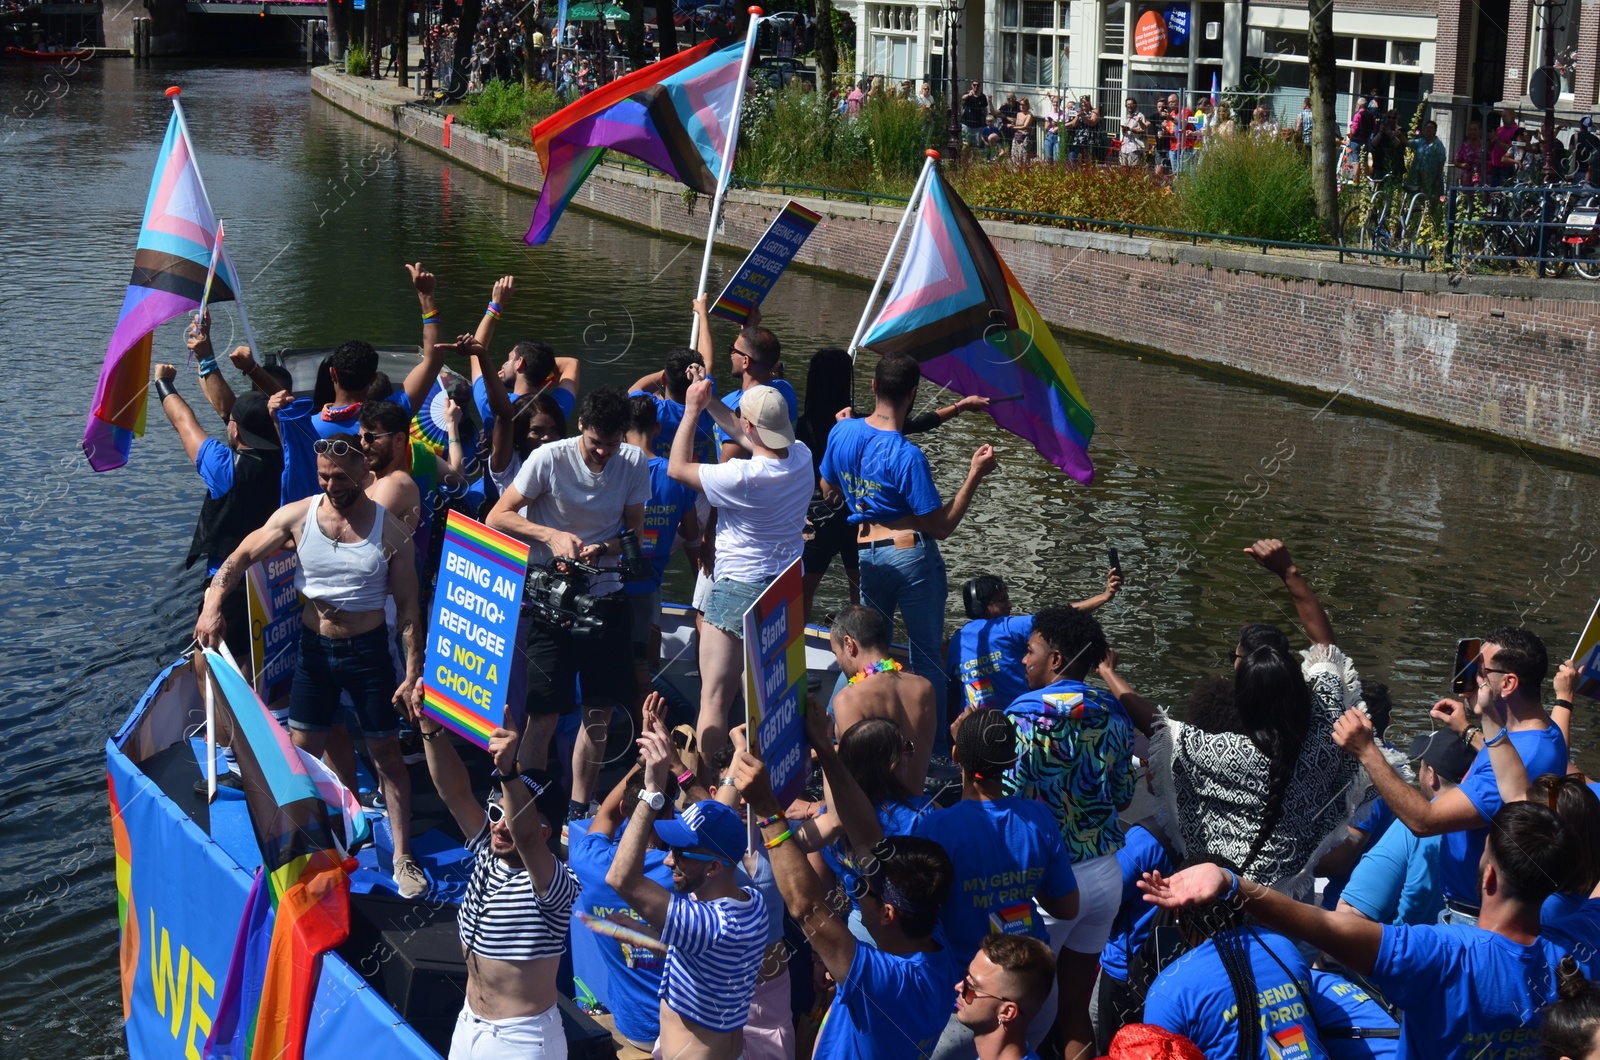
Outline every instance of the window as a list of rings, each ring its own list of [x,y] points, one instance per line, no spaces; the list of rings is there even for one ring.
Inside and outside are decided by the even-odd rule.
[[[1023,86],[1054,86],[1067,75],[1066,63],[1070,50],[1070,3],[1066,0],[1004,0],[1001,9],[1003,31],[1000,35],[1000,81]]]
[[[1290,31],[1268,29],[1264,33],[1263,53],[1269,55],[1283,55],[1304,56],[1308,54],[1307,34]]]
[[[1351,60],[1354,50],[1354,38],[1339,36],[1335,36],[1333,42],[1333,53],[1338,60]]]
[[[872,61],[872,69],[864,72],[897,80],[915,80],[925,76],[917,43],[918,25],[918,7],[908,4],[874,4],[868,6],[867,14]]]
[[[1018,0],[1005,0],[1002,7],[1002,26],[1008,28],[1015,28],[1018,24],[1018,17],[1019,5]]]
[[[1381,39],[1371,38],[1356,38],[1356,62],[1382,64],[1387,61],[1387,42]]]
[[[1104,22],[1102,53],[1121,55],[1125,49],[1127,9],[1127,3],[1118,3],[1106,12]]]
[[[1394,50],[1392,61],[1394,65],[1417,67],[1420,62],[1421,42],[1409,41],[1396,41],[1393,46]]]
[[[1054,3],[1050,0],[1025,0],[1023,7],[1023,29],[1052,29],[1055,20]]]

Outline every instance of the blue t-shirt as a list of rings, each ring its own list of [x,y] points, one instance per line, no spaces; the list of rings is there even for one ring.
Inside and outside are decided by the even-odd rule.
[[[1146,828],[1136,825],[1128,828],[1124,846],[1116,853],[1122,877],[1121,904],[1108,941],[1101,954],[1100,962],[1102,971],[1116,980],[1127,982],[1130,958],[1143,947],[1159,908],[1145,901],[1137,885],[1145,872],[1158,871],[1170,875],[1175,869],[1164,847]]]
[[[1575,949],[1600,944],[1600,911],[1599,907],[1563,920],[1558,927],[1547,926],[1533,945],[1524,947],[1497,933],[1466,925],[1386,926],[1370,981],[1404,1012],[1398,1060],[1538,1060],[1542,1055],[1538,1027],[1540,1010],[1556,999],[1555,975],[1561,957]]]
[[[910,804],[889,800],[881,803],[875,808],[884,836],[917,834],[914,827],[933,805],[933,799],[919,794],[911,799]],[[845,854],[841,840],[829,845],[821,851],[822,858],[839,879],[845,893],[850,899],[853,909],[858,909],[861,874],[856,867],[852,857]]]
[[[776,379],[766,384],[777,391],[784,397],[788,407],[790,423],[793,424],[798,421],[799,411],[798,397],[793,387],[786,380]],[[737,411],[742,401],[743,389],[736,389],[721,399],[730,410]],[[734,440],[719,427],[716,427],[716,439],[719,446]]]
[[[1359,811],[1356,816],[1349,825],[1365,834],[1360,847],[1361,855],[1370,849],[1396,819],[1393,812],[1382,798],[1375,798],[1372,802]],[[1349,872],[1340,875],[1330,876],[1322,894],[1322,908],[1334,910],[1350,877]]]
[[[333,406],[321,411],[313,409],[311,398],[297,398],[278,412],[278,423],[283,444],[284,466],[282,474],[280,504],[286,504],[319,493],[314,446],[316,441],[338,434],[360,435],[359,405],[346,406],[347,411],[335,415],[325,415]]]
[[[1562,938],[1582,933],[1584,927],[1572,918],[1592,916],[1600,911],[1600,902],[1585,894],[1557,893],[1548,898],[1541,908],[1541,932],[1548,937]],[[1572,948],[1571,954],[1587,979],[1595,980],[1600,973],[1600,953],[1593,946],[1581,945]]]
[[[1238,1051],[1237,1005],[1229,977],[1212,940],[1208,940],[1167,966],[1151,985],[1145,1002],[1144,1021],[1188,1037],[1207,1058],[1232,1058]],[[1244,936],[1256,984],[1262,1029],[1259,1057],[1264,1060],[1312,1060],[1326,1055],[1302,986],[1309,991],[1310,969],[1292,941],[1267,930],[1246,931]]]
[[[1483,817],[1484,826],[1444,835],[1440,856],[1440,880],[1445,897],[1472,905],[1478,905],[1478,870],[1487,835],[1487,824],[1502,805],[1488,750],[1479,751],[1459,787]],[[1558,729],[1551,725],[1543,730],[1522,730],[1509,733],[1509,739],[1523,760],[1530,780],[1547,773],[1565,776],[1568,760],[1568,748]]]
[[[920,1060],[932,1052],[950,1018],[954,1001],[954,985],[965,969],[958,969],[947,946],[936,952],[896,956],[857,941],[854,958],[818,1030],[813,1060]],[[943,940],[936,930],[933,941],[943,946]]]
[[[626,595],[641,596],[655,592],[660,588],[673,548],[680,523],[685,513],[694,506],[697,494],[691,487],[670,478],[667,471],[668,461],[659,457],[651,457],[649,461],[651,496],[645,507],[645,516],[639,539],[642,555],[651,562],[653,577],[648,580],[623,582],[623,590]]]
[[[946,670],[963,689],[966,707],[1004,709],[1019,696],[1028,691],[1022,661],[1033,626],[1033,616],[1006,616],[968,621],[950,642]]]
[[[487,439],[492,430],[495,417],[489,405],[486,387],[481,376],[472,383],[472,393],[483,427],[483,435]],[[569,431],[575,431],[576,425],[571,422],[576,399],[572,391],[556,385],[546,392],[552,396],[568,420]],[[519,401],[529,395],[508,392],[508,397],[514,409]]]
[[[985,937],[992,933],[1021,934],[1044,940],[1048,937],[1034,905],[1035,896],[1051,900],[1077,891],[1072,862],[1054,819],[1047,807],[1033,800],[1008,797],[995,800],[963,799],[951,807],[931,813],[918,821],[910,834],[938,842],[948,852],[956,871],[949,899],[940,911],[940,928],[949,943],[954,961],[964,970]]]
[[[672,443],[686,410],[684,404],[665,396],[644,391],[631,391],[629,397],[642,394],[651,397],[655,402],[660,430],[653,443],[652,450],[655,456],[669,459]],[[693,455],[697,463],[718,463],[719,459],[715,425],[710,413],[704,410],[698,420]]]
[[[940,509],[942,502],[924,452],[898,432],[878,429],[868,424],[865,419],[847,419],[834,424],[819,471],[821,478],[844,492],[850,523],[891,522],[914,515],[925,515]]]
[[[665,960],[661,954],[602,936],[595,936],[606,972],[606,1000],[620,1033],[636,1041],[649,1041],[659,1035],[659,1003],[657,995]],[[570,824],[569,866],[583,887],[574,907],[600,919],[619,912],[645,923],[606,882],[606,877],[627,822],[617,829],[615,841],[600,833],[587,833],[590,820]],[[666,852],[649,848],[645,853],[644,874],[647,879],[671,890],[671,868],[665,865]]]
[[[1438,868],[1443,836],[1418,837],[1402,824],[1389,828],[1368,850],[1355,867],[1340,896],[1344,901],[1377,923],[1423,925],[1436,923],[1445,903],[1438,885]]]
[[[1331,1060],[1388,1060],[1396,1055],[1399,1044],[1397,1023],[1382,1006],[1365,990],[1336,973],[1313,970],[1311,982],[1313,1007],[1322,1043]],[[1353,1028],[1366,1031],[1394,1031],[1394,1037],[1355,1037],[1339,1033]]]

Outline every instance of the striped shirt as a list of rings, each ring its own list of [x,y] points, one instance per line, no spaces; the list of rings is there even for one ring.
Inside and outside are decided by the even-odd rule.
[[[678,895],[672,896],[661,941],[669,947],[658,996],[665,999],[670,1010],[713,1031],[724,1032],[739,1029],[746,1023],[767,938],[767,912],[764,900],[756,890],[744,886],[747,901],[724,898],[706,902]]]
[[[474,855],[474,867],[459,914],[459,935],[464,947],[482,957],[502,961],[524,961],[561,956],[565,950],[571,909],[580,891],[580,883],[564,862],[555,861],[555,873],[547,892],[541,897],[535,890],[526,868],[512,868],[491,851],[487,819],[483,828],[466,846]]]

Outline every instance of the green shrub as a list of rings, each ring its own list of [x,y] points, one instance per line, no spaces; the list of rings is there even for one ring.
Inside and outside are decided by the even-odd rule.
[[[477,131],[498,134],[514,129],[521,131],[559,109],[564,104],[549,85],[540,83],[529,89],[520,82],[490,80],[479,93],[468,100],[462,115],[463,122]]]
[[[804,91],[794,82],[786,89],[749,99],[741,125],[741,144],[735,163],[736,175],[748,181],[769,182],[789,181],[890,194],[907,191],[915,181],[928,140],[927,114],[914,102],[886,95],[871,99],[858,119],[848,119],[822,94]]]
[[[368,53],[364,48],[358,45],[352,45],[346,50],[345,63],[345,71],[348,75],[357,76],[367,76],[369,72],[370,60]]]
[[[1144,167],[1099,166],[1076,167],[1035,163],[1018,167],[1002,164],[973,163],[954,173],[952,182],[971,205],[1163,227],[1175,227],[1177,209],[1170,187]],[[1050,223],[1037,219],[1025,219],[1033,223]]]
[[[1325,236],[1316,215],[1309,165],[1292,144],[1243,134],[1211,138],[1199,152],[1193,165],[1175,180],[1178,217],[1184,226],[1201,231],[1266,239],[1322,242]]]

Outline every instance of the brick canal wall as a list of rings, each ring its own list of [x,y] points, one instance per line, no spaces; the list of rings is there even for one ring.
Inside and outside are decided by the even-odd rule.
[[[1436,274],[987,221],[984,227],[1045,318],[1057,328],[1531,447],[1592,459],[1600,457],[1600,432],[1592,429],[1591,413],[1600,411],[1600,283]],[[334,105],[512,186],[536,192],[542,179],[534,152],[455,126],[446,150],[441,117],[407,105],[395,88],[320,68],[312,73],[313,90]],[[709,198],[686,196],[680,185],[604,165],[591,175],[572,205],[606,217],[662,232],[692,236],[704,233]],[[825,217],[796,260],[798,265],[870,280],[881,266],[901,210],[800,198]],[[789,197],[733,190],[727,197],[718,242],[740,255],[752,246]]]

